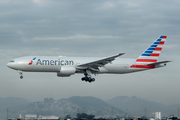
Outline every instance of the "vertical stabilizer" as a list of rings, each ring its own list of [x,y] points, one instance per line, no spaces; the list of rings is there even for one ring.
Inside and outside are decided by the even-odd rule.
[[[137,64],[141,63],[139,64],[143,63],[147,63],[146,64],[148,63],[152,63],[157,62],[157,58],[158,59],[162,49],[162,47],[164,44],[167,37],[168,36],[161,36],[156,40],[155,41],[151,46],[146,49],[144,53],[143,53],[137,58],[136,62]]]

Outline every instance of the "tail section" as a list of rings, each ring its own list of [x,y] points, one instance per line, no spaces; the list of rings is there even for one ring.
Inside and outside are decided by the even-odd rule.
[[[142,64],[140,63],[148,64],[157,62],[158,57],[159,58],[162,48],[162,47],[164,44],[167,37],[168,36],[161,36],[156,40],[155,41],[151,46],[146,49],[144,53],[139,56],[136,61],[136,64]]]

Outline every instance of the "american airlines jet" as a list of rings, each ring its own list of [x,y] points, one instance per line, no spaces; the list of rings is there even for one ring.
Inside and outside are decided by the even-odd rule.
[[[171,61],[157,61],[157,60],[159,56],[166,39],[166,36],[161,36],[150,45],[137,59],[133,59],[119,58],[117,58],[125,53],[119,53],[119,54],[103,58],[89,57],[73,57],[51,56],[29,56],[17,58],[10,61],[7,65],[10,68],[16,70],[20,73],[20,77],[22,80],[23,76],[22,72],[56,72],[58,77],[68,77],[76,73],[79,73],[84,74],[85,77],[82,77],[82,81],[90,82],[94,82],[96,80],[90,76],[93,74],[121,74],[130,73],[147,70],[153,69],[166,66],[166,63]]]

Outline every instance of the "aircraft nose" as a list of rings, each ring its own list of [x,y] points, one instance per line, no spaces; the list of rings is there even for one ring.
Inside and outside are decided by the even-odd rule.
[[[7,62],[7,67],[12,68],[10,69],[15,69],[16,65],[14,63],[10,62],[8,64]]]
[[[7,63],[7,67],[12,68],[11,63]]]
[[[18,61],[15,62],[15,60],[11,60],[11,61],[7,63],[7,67],[8,67],[15,70],[24,70],[25,66],[24,68],[24,63],[21,61],[16,62]]]
[[[15,60],[11,60],[11,61],[7,63],[7,67],[11,68],[12,70],[15,66]]]

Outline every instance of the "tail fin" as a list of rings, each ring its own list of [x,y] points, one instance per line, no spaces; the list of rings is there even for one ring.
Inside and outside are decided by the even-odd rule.
[[[161,36],[156,40],[155,41],[150,47],[148,47],[146,51],[137,58],[136,63],[153,63],[157,62],[157,60],[159,57],[160,53],[162,49],[162,47],[164,44],[167,36]]]

